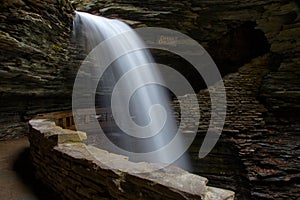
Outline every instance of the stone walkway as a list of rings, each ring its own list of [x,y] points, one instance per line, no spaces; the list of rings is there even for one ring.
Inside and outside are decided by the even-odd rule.
[[[34,173],[33,168],[30,162],[29,151],[29,144],[28,139],[25,137],[17,140],[5,141],[0,141],[0,200],[36,200],[40,199],[45,200],[49,199],[54,200],[59,199],[54,193],[41,184],[39,181],[34,178]]]

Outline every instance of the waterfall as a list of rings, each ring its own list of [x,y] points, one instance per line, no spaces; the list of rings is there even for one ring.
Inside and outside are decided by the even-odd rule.
[[[121,127],[117,133],[105,133],[108,138],[115,138],[114,144],[125,150],[120,153],[128,155],[130,160],[137,162],[145,161],[150,162],[171,163],[171,159],[173,152],[163,150],[166,145],[174,138],[178,130],[170,104],[171,100],[168,93],[167,89],[156,83],[164,82],[163,81],[158,68],[154,63],[154,59],[142,40],[130,27],[123,22],[81,12],[76,12],[73,33],[76,41],[85,49],[87,53],[92,52],[95,56],[87,62],[93,66],[89,72],[83,72],[91,75],[100,74],[92,70],[103,70],[103,76],[97,84],[97,88],[95,92],[98,94],[102,92],[103,88],[113,88],[109,97],[108,105],[111,109],[117,124]],[[183,156],[183,163],[177,164],[186,169],[189,162],[187,158]],[[96,95],[95,101],[97,105],[103,106],[102,99]],[[174,151],[184,151],[182,145],[178,143]],[[94,78],[87,78],[90,80],[85,80],[84,84],[95,84],[95,82],[90,83]],[[103,44],[103,48],[96,48]],[[100,148],[106,148],[105,145]],[[151,155],[147,154],[151,151]]]

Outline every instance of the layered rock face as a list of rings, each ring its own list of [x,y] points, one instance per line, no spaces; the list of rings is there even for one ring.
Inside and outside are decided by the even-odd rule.
[[[280,1],[276,0],[268,1],[251,1],[241,2],[237,0],[215,1],[202,1],[204,0],[184,1],[177,0],[167,1],[157,0],[153,1],[147,0],[141,1],[129,0],[125,1],[115,0],[104,1],[98,0],[93,1],[78,1],[77,10],[89,12],[96,15],[100,15],[111,18],[117,18],[122,20],[134,27],[149,26],[163,27],[177,30],[188,35],[199,42],[211,55],[222,73],[235,72],[237,68],[250,61],[251,59],[268,52],[272,52],[274,56],[273,59],[271,72],[265,77],[260,95],[269,109],[280,114],[285,111],[296,113],[299,109],[298,100],[299,102],[299,71],[297,67],[299,64],[299,30],[300,26],[299,21],[299,8],[295,1]],[[173,64],[170,60],[168,64]]]
[[[269,122],[275,118],[269,115],[268,109],[263,105],[256,98],[263,80],[263,77],[271,71],[270,67],[271,57],[269,53],[265,55],[254,59],[249,63],[240,68],[238,72],[227,75],[223,79],[226,90],[227,100],[227,114],[223,131],[221,136],[217,144],[207,157],[199,160],[198,152],[202,143],[203,139],[207,132],[211,116],[211,109],[209,90],[202,90],[198,95],[199,102],[199,109],[201,113],[200,125],[197,136],[190,149],[190,153],[193,161],[195,173],[204,175],[209,178],[211,184],[220,187],[235,190],[237,199],[297,199],[300,189],[296,182],[298,181],[299,173],[297,167],[300,163],[299,154],[299,149],[297,146],[300,140],[299,130],[299,124],[284,125],[278,121],[274,124]],[[177,113],[179,109],[179,102],[189,106],[191,111],[198,105],[197,102],[188,101],[189,98],[185,97],[174,102]]]
[[[201,119],[198,138],[191,148],[192,157],[195,161],[196,172],[209,178],[212,184],[222,187],[226,187],[236,191],[238,199],[297,199],[300,190],[298,184],[299,178],[299,149],[297,145],[299,141],[299,96],[300,86],[299,82],[300,26],[299,8],[295,1],[240,1],[236,0],[216,1],[181,1],[177,0],[169,1],[136,1],[132,0],[124,1],[115,0],[105,1],[88,1],[90,2],[81,1],[77,6],[77,10],[87,11],[94,14],[123,20],[134,27],[153,26],[163,27],[177,30],[188,35],[203,45],[213,58],[223,74],[232,73],[224,78],[228,101],[227,117],[222,137],[217,146],[211,154],[203,160],[196,158],[201,143],[201,139],[206,132],[209,119],[209,98],[206,90],[199,92],[199,98],[206,102],[200,105]],[[159,52],[155,56],[157,61],[172,66],[188,77],[195,89],[201,88],[199,78],[194,76],[187,64],[175,56]]]
[[[260,1],[256,0],[241,1],[237,0],[214,1],[196,0],[189,1],[181,0],[142,0],[77,0],[77,10],[85,11],[98,15],[121,19],[133,27],[152,26],[164,27],[177,30],[188,35],[205,47],[212,56],[223,74],[235,72],[224,78],[228,100],[228,115],[225,128],[219,145],[206,161],[196,159],[200,164],[197,172],[209,178],[213,185],[226,185],[237,191],[237,196],[246,199],[299,199],[299,145],[299,110],[300,86],[299,82],[300,48],[300,24],[299,9],[295,1],[285,0]],[[72,23],[71,4],[62,0],[3,0],[0,6],[0,62],[1,66],[0,105],[0,140],[17,137],[26,132],[26,121],[32,114],[71,108],[71,88],[78,65],[71,56],[69,47]],[[177,68],[189,78],[197,90],[202,87],[186,63],[172,55],[156,53],[156,60]],[[208,98],[205,90],[198,94],[203,99]],[[203,119],[209,119],[208,110],[203,113]],[[205,121],[198,133],[205,133]],[[269,52],[268,57],[260,57],[250,62],[254,58]],[[201,108],[210,107],[208,103]],[[246,65],[238,71],[238,67]]]
[[[296,3],[287,1],[286,3],[281,3],[266,5],[265,10],[261,18],[257,20],[258,28],[263,30],[271,46],[270,50],[274,55],[274,61],[271,72],[264,78],[260,95],[268,108],[279,116],[284,116],[289,118],[289,120],[294,120],[296,117],[299,122],[299,117],[298,115],[300,106],[299,103],[300,71],[299,69],[300,61],[299,57],[300,53],[300,32],[299,5],[297,7]]]
[[[208,50],[223,73],[235,71],[240,66],[255,57],[270,50],[273,54],[272,70],[265,77],[261,87],[260,97],[268,109],[280,116],[294,114],[293,118],[297,117],[299,96],[299,71],[297,67],[299,63],[299,13],[296,3],[292,1],[249,1],[245,2],[233,1],[169,1],[120,1],[116,0],[106,1],[78,1],[77,9],[108,17],[122,19],[134,27],[145,26],[157,26],[175,29],[187,34],[198,41]],[[70,92],[75,70],[71,70],[70,57],[68,50],[72,18],[69,13],[72,9],[70,3],[63,1],[39,1],[5,0],[1,5],[0,45],[1,49],[1,135],[2,139],[14,137],[20,132],[24,130],[24,119],[28,115],[41,112],[70,108]],[[202,88],[197,83],[198,77],[181,67],[193,83],[196,89]],[[176,65],[177,61],[173,63],[164,57],[163,62]]]
[[[71,103],[71,87],[73,80],[68,78],[72,76],[72,66],[69,51],[72,21],[72,15],[73,9],[68,1],[62,0],[58,1],[54,0],[41,1],[37,0],[3,0],[0,6],[0,67],[1,81],[0,88],[0,140],[18,137],[27,132],[27,119],[34,114],[41,112],[70,108]]]

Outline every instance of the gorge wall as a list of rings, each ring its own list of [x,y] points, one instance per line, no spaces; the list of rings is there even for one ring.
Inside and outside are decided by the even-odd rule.
[[[164,27],[177,30],[190,36],[201,44],[210,54],[223,74],[233,73],[223,77],[227,93],[228,107],[225,126],[220,140],[212,153],[201,161],[197,156],[202,139],[196,139],[190,150],[192,157],[195,161],[195,172],[210,178],[210,183],[236,191],[236,199],[298,199],[300,189],[298,184],[299,178],[299,149],[296,145],[300,142],[299,131],[299,102],[300,80],[299,74],[300,21],[299,8],[294,1],[240,1],[236,0],[216,1],[137,1],[130,0],[126,1],[110,0],[112,1],[96,1],[89,3],[82,1],[77,5],[77,9],[108,17],[122,19],[133,27],[152,26]],[[190,70],[189,65],[173,55],[168,55],[153,51],[156,61],[172,66],[188,77],[196,90],[203,87],[199,77],[194,77],[194,72]],[[201,118],[198,138],[204,137],[209,120],[209,98],[206,90],[199,92],[199,99],[206,103],[200,104]],[[193,101],[188,103],[193,105]]]
[[[299,176],[299,170],[296,169],[300,164],[298,144],[300,140],[299,129],[299,124],[287,124],[277,121],[275,126],[269,121],[275,117],[269,115],[268,109],[258,101],[257,96],[264,77],[270,72],[270,63],[273,59],[269,53],[251,60],[251,62],[241,67],[238,72],[229,74],[222,78],[226,89],[227,103],[227,111],[224,128],[221,136],[217,144],[209,155],[202,159],[198,158],[198,151],[207,132],[211,116],[211,108],[209,91],[218,85],[209,88],[209,90],[201,90],[198,94],[198,102],[192,102],[188,96],[181,97],[174,102],[175,112],[180,113],[179,103],[189,107],[192,120],[193,111],[198,105],[201,115],[200,124],[197,136],[190,148],[190,154],[193,161],[194,169],[194,173],[205,175],[214,186],[225,188],[235,191],[237,199],[297,199],[300,188],[297,183]],[[187,123],[183,126],[195,126]],[[215,119],[213,123],[219,123]]]
[[[241,2],[237,0],[215,1],[175,1],[137,1],[133,0],[123,1],[114,0],[106,1],[78,1],[73,2],[77,10],[87,11],[94,14],[123,20],[134,27],[147,26],[156,26],[174,29],[187,34],[204,46],[212,56],[223,74],[236,71],[241,66],[257,56],[268,52],[272,52],[271,70],[264,78],[258,98],[270,111],[280,117],[285,116],[294,121],[299,110],[299,54],[299,9],[294,1],[253,1]],[[23,131],[28,117],[37,113],[70,108],[70,97],[73,80],[79,64],[74,65],[74,59],[70,53],[70,38],[72,26],[72,15],[73,9],[70,2],[62,0],[35,1],[27,0],[5,0],[1,5],[0,37],[1,53],[0,59],[1,67],[1,130],[0,139],[4,139],[16,137]],[[189,70],[185,70],[186,64],[177,66],[182,71],[188,76],[196,89],[201,89],[199,82]],[[171,59],[165,57],[160,59],[157,55],[157,60],[176,66],[177,61],[172,63]]]
[[[107,17],[120,19],[134,27],[152,26],[159,27],[163,27],[177,30],[188,35],[199,42],[210,54],[223,74],[237,71],[237,68],[248,62],[253,58],[268,52],[272,53],[271,71],[266,75],[262,84],[262,88],[258,96],[261,100],[272,112],[277,113],[281,116],[285,113],[291,114],[291,112],[296,114],[299,110],[299,106],[297,102],[299,99],[299,39],[300,35],[299,8],[295,1],[283,0],[261,1],[242,1],[236,0],[214,1],[196,0],[188,1],[174,0],[166,1],[156,0],[152,1],[148,0],[141,1],[129,0],[124,1],[118,0],[100,1],[102,0],[93,1],[79,0],[75,6],[77,10],[85,11],[93,14]],[[172,65],[170,59],[168,64]]]
[[[72,76],[72,63],[74,61],[69,53],[72,23],[73,20],[72,15],[73,9],[70,3],[64,0],[49,0],[45,1],[33,0],[3,0],[0,6],[0,72],[1,76],[0,85],[0,140],[2,140],[19,137],[23,135],[27,132],[27,122],[29,118],[37,113],[63,109],[70,109],[71,101],[71,92],[73,80],[68,77]]]
[[[73,4],[79,10],[108,17],[121,19],[133,27],[156,26],[177,30],[188,35],[199,42],[211,55],[224,75],[229,74],[224,78],[228,101],[227,121],[221,139],[216,148],[204,162],[207,166],[199,167],[197,172],[209,178],[216,185],[226,185],[230,189],[243,191],[246,196],[236,193],[239,198],[268,199],[299,199],[299,156],[300,127],[299,123],[300,99],[300,24],[299,9],[295,1],[285,0],[260,1],[256,0],[243,1],[237,0],[213,1],[197,0],[188,1],[182,0],[125,0],[76,0]],[[1,76],[0,95],[0,140],[19,137],[27,132],[27,122],[34,114],[71,108],[71,97],[72,85],[79,63],[73,57],[70,37],[72,28],[72,6],[69,1],[59,0],[4,0],[0,6],[0,72]],[[200,90],[203,86],[201,82],[189,69],[186,63],[172,55],[155,53],[156,61],[175,67],[189,78],[195,89]],[[198,95],[205,100],[206,91],[202,90]],[[205,121],[198,133],[205,133]],[[212,170],[211,164],[217,165],[221,168]],[[235,181],[240,188],[229,186]],[[202,108],[209,108],[209,104]],[[191,149],[192,153],[197,151]]]

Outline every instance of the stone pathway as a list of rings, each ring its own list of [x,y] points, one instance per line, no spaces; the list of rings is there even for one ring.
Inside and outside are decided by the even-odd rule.
[[[47,199],[52,200],[59,199],[53,192],[48,189],[44,186],[37,180],[34,177],[34,173],[33,168],[30,161],[29,152],[29,144],[28,139],[25,137],[17,140],[5,141],[0,141],[0,200],[36,200],[41,199],[45,200]]]

